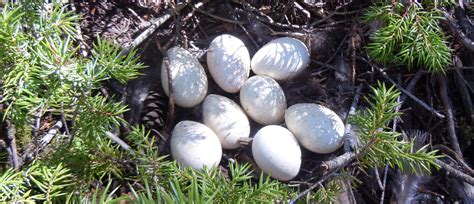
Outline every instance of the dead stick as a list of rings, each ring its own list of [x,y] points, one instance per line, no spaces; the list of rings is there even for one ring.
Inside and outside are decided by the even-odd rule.
[[[17,170],[19,170],[21,165],[20,166],[20,162],[17,150],[15,137],[16,131],[14,126],[9,120],[5,120],[3,124],[3,131],[6,135],[6,147],[12,163],[12,167]]]
[[[467,49],[472,52],[474,52],[474,42],[460,30],[461,29],[457,27],[455,21],[448,12],[444,9],[442,9],[442,12],[445,18],[443,22],[445,22],[445,23],[449,29],[458,40],[460,43],[462,45]]]
[[[39,151],[45,148],[51,141],[59,132],[59,129],[63,127],[63,124],[61,120],[59,120],[48,130],[47,134],[44,135],[40,142],[39,147],[38,146]]]
[[[348,122],[348,118],[355,114],[356,108],[357,105],[360,97],[360,93],[362,89],[362,84],[357,87],[355,95],[348,114],[347,113],[345,128],[345,132],[343,137],[344,143],[344,152],[350,152],[352,147],[356,146],[353,144],[352,143],[351,138],[351,134],[353,134],[352,129],[352,125]]]
[[[335,169],[329,173],[325,175],[317,182],[311,186],[310,187],[299,194],[293,199],[289,201],[289,204],[293,204],[295,203],[304,196],[308,193],[312,191],[319,186],[322,185],[323,182],[333,176],[341,167],[340,167],[336,169]]]
[[[421,77],[423,73],[422,69],[421,71],[420,69],[413,77],[410,81],[406,88],[405,89],[410,92],[412,92],[413,89],[418,81]],[[402,103],[406,100],[407,96],[408,95],[403,94],[400,98],[400,103]]]
[[[439,88],[441,100],[445,109],[445,113],[447,117],[448,133],[451,145],[454,151],[463,159],[463,155],[456,135],[455,128],[454,117],[452,109],[450,100],[448,96],[447,85],[447,80],[445,76],[441,74],[438,74],[437,77],[439,85]]]
[[[175,11],[172,10],[174,9],[168,9],[165,13],[165,14],[157,18],[152,20],[149,27],[139,35],[131,42],[125,46],[124,47],[123,55],[129,52],[133,49],[137,47],[139,45],[152,34],[163,24],[167,21],[173,16],[175,15]],[[177,13],[178,12],[184,8],[185,4],[180,4],[176,6]]]
[[[385,71],[384,71],[379,67],[373,63],[366,59],[361,57],[356,57],[359,59],[367,63],[371,66],[376,69],[381,73],[384,78],[397,87],[398,90],[405,94],[422,107],[427,110],[434,114],[437,117],[441,119],[443,119],[445,116],[440,113],[436,110],[424,102],[399,85],[392,79],[387,75]]]
[[[441,168],[445,170],[449,173],[455,177],[460,179],[472,185],[474,185],[474,178],[460,171],[438,159],[436,159],[435,161],[439,166],[440,164]]]
[[[446,146],[441,144],[436,145],[432,146],[432,149],[439,149],[439,150],[448,152],[453,156],[454,156],[456,162],[458,162],[465,170],[469,172],[470,175],[474,175],[474,170],[470,168],[470,166],[455,152],[453,150]]]
[[[126,150],[127,151],[131,151],[133,154],[133,151],[130,146],[116,135],[110,132],[111,131],[106,131],[106,136],[116,143],[120,145],[122,149]]]

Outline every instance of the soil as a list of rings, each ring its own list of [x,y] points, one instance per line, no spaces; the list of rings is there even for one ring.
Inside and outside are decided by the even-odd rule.
[[[280,1],[276,0],[248,1],[195,1],[178,11],[173,4],[164,2],[144,4],[124,0],[118,1],[107,0],[75,3],[76,10],[84,17],[80,25],[85,49],[90,48],[97,37],[104,38],[124,47],[135,39],[149,27],[149,22],[162,16],[167,12],[172,11],[176,14],[164,23],[138,46],[139,56],[148,67],[143,70],[143,75],[125,85],[112,81],[106,85],[107,90],[122,98],[131,109],[125,116],[130,125],[146,124],[149,129],[162,133],[160,138],[163,155],[169,153],[167,140],[174,125],[183,119],[201,121],[201,111],[199,106],[186,109],[175,106],[169,110],[168,99],[161,89],[159,73],[163,57],[162,51],[173,46],[181,46],[189,50],[206,66],[205,53],[208,45],[215,36],[225,33],[231,34],[243,40],[248,47],[251,55],[271,39],[282,36],[296,37],[304,41],[311,50],[311,64],[304,74],[292,80],[280,83],[285,92],[289,105],[305,102],[323,104],[334,111],[345,120],[358,86],[362,86],[361,97],[367,96],[370,86],[382,81],[390,84],[383,75],[359,58],[368,56],[363,47],[369,42],[369,35],[377,26],[363,23],[359,18],[369,5],[367,1],[350,1],[334,0],[319,4],[304,4],[317,1]],[[474,128],[473,101],[465,99],[474,97],[473,90],[474,85],[473,54],[456,42],[452,41],[453,54],[460,58],[461,68],[451,68],[446,72],[448,96],[454,113],[456,133],[467,164],[474,164],[473,148]],[[396,195],[400,180],[412,178],[419,180],[418,189],[413,197],[417,200],[429,203],[463,201],[469,200],[469,196],[465,189],[463,182],[441,171],[425,176],[408,177],[391,168],[387,173],[388,177],[384,201],[388,201]],[[414,136],[417,129],[427,136],[426,144],[440,144],[450,147],[446,119],[437,118],[433,113],[422,108],[419,103],[408,98],[399,111],[403,113],[397,125],[397,130],[407,132],[409,136]],[[419,80],[411,93],[436,110],[444,114],[446,110],[441,100],[437,76],[423,71]],[[373,170],[362,172],[353,166],[346,169],[363,182],[355,188],[354,195],[358,202],[366,203],[380,202],[381,191]],[[322,162],[336,157],[344,152],[341,147],[339,151],[326,155],[322,155],[303,150],[302,171],[294,181],[310,183],[323,174],[319,167]],[[385,70],[389,77],[402,87],[406,87],[418,72],[416,67],[409,70],[404,67],[391,66]],[[240,150],[226,152],[222,164],[224,169],[228,159],[252,161],[250,146],[245,146]],[[222,91],[209,76],[209,92],[223,95],[238,101],[238,94],[229,94]],[[262,126],[252,122],[252,135]],[[362,99],[357,108],[362,109],[367,105]],[[445,160],[449,165],[456,165],[456,162]],[[384,176],[384,169],[378,169],[379,174]],[[199,6],[199,10],[194,9],[189,5]],[[462,90],[462,86],[467,87],[467,92]],[[267,22],[270,17],[274,22]]]

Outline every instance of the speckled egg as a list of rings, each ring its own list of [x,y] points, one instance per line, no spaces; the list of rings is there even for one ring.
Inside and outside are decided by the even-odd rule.
[[[169,69],[171,73],[171,77],[174,101],[179,106],[189,108],[197,105],[204,99],[207,93],[208,85],[208,81],[204,69],[195,57],[185,49],[178,47],[173,47],[167,51],[168,60],[163,60],[161,71],[161,78],[162,86],[166,94],[169,96],[167,67],[169,64]]]
[[[250,69],[250,56],[247,48],[243,42],[238,38],[228,34],[223,34],[214,38],[209,47],[207,54],[207,63],[209,71],[215,82],[225,91],[230,93],[234,93],[238,92],[245,81],[249,77]]]
[[[277,124],[281,123],[284,119],[284,114],[287,107],[286,100],[284,93],[282,89],[277,82],[270,77],[261,75],[256,75],[248,79],[241,88],[240,95],[240,101],[243,108],[250,118],[259,123],[264,125]]]
[[[192,121],[180,121],[174,128],[172,133],[170,145],[173,158],[180,164],[186,167],[191,167],[195,169],[201,169],[205,166],[209,167],[213,167],[218,165],[221,159],[222,153],[222,148],[218,138],[212,130],[203,124]]]
[[[293,179],[299,172],[301,164],[301,150],[297,141],[293,134],[287,129],[283,127],[275,125],[270,125],[264,127],[257,132],[252,142],[252,153],[255,161],[260,169],[267,174],[276,179],[283,181],[287,181]]]
[[[328,108],[321,105],[309,103],[301,103],[290,106],[285,113],[285,121],[288,128],[295,136],[301,145],[312,152],[324,154],[333,152],[342,146],[345,127],[343,122],[339,116],[333,111]]]
[[[309,52],[305,44],[301,41],[297,39],[288,37],[283,37],[272,40],[257,51],[251,60],[251,69],[257,74],[269,76],[276,80],[285,80],[293,78],[302,72],[309,65]]]

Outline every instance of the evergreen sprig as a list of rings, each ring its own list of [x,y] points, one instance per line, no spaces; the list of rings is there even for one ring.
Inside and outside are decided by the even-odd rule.
[[[370,106],[367,110],[359,112],[350,119],[358,127],[359,137],[366,148],[358,151],[364,151],[363,155],[360,159],[361,165],[366,168],[382,167],[387,164],[393,168],[398,168],[405,172],[409,171],[417,173],[430,172],[432,167],[440,168],[434,161],[440,157],[435,150],[429,151],[427,145],[417,150],[414,149],[414,140],[404,141],[399,133],[392,130],[388,127],[389,123],[396,117],[401,114],[395,110],[398,105],[397,99],[401,93],[394,90],[393,86],[387,89],[383,83],[379,83],[378,88],[372,88],[372,94],[367,100]]]
[[[397,3],[395,4],[371,6],[366,12],[364,18],[367,22],[378,21],[384,26],[371,35],[372,42],[367,45],[368,54],[378,62],[383,63],[393,63],[406,66],[409,68],[416,66],[421,67],[431,72],[444,72],[447,66],[451,64],[451,54],[443,32],[437,21],[442,17],[435,7],[431,10],[423,9],[420,4],[415,3],[408,4]]]

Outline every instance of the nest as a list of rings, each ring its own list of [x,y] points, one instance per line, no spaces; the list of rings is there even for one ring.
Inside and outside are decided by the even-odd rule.
[[[444,108],[440,100],[429,101],[438,94],[432,91],[437,89],[430,83],[431,77],[425,73],[419,74],[396,67],[384,73],[378,71],[373,66],[362,59],[366,54],[363,47],[373,26],[364,24],[357,20],[366,4],[365,2],[340,0],[324,1],[295,1],[263,0],[261,1],[195,1],[185,4],[177,4],[164,1],[153,2],[111,1],[83,2],[74,5],[84,18],[81,23],[83,49],[90,48],[97,36],[107,39],[126,49],[136,47],[142,60],[149,67],[143,70],[143,75],[124,86],[112,81],[106,86],[110,91],[123,96],[130,109],[125,116],[130,125],[145,124],[159,140],[160,149],[163,154],[169,154],[169,136],[174,125],[181,120],[201,121],[201,111],[199,106],[192,108],[181,108],[170,104],[159,83],[163,53],[172,46],[180,46],[192,52],[204,66],[206,49],[214,37],[223,34],[231,34],[242,40],[247,46],[251,56],[266,43],[275,38],[283,36],[295,37],[305,42],[310,51],[311,61],[308,69],[298,77],[280,84],[286,95],[288,106],[305,102],[321,104],[333,110],[345,121],[355,95],[363,95],[369,91],[369,85],[375,83],[379,80],[391,81],[404,87],[416,77],[425,83],[421,83],[411,91],[436,110]],[[403,115],[399,130],[408,130],[419,129],[431,136],[426,141],[437,144],[446,143],[440,133],[432,132],[433,128],[443,128],[435,115],[420,106],[419,101],[407,100],[408,105],[402,107]],[[300,173],[291,183],[301,185],[304,189],[326,172],[321,167],[322,162],[332,159],[343,153],[342,149],[330,154],[322,155],[303,150],[303,159]],[[440,199],[449,200],[450,190],[444,187],[450,180],[446,177],[436,174],[430,179],[416,176],[420,200],[431,202]],[[380,195],[381,191],[375,178],[375,172],[383,174],[383,170],[377,170],[364,173],[350,166],[346,169],[363,181],[352,196],[359,200],[377,202],[372,195]],[[241,149],[224,152],[222,167],[230,160],[253,163],[250,146],[244,144]],[[238,94],[229,94],[221,90],[209,76],[209,93],[219,94],[238,101]],[[404,177],[395,171],[389,171],[388,185],[399,186],[396,178],[414,179]],[[473,126],[472,119],[461,115],[458,125],[468,129]],[[466,149],[473,146],[469,143],[473,137],[466,133],[461,142]],[[465,71],[466,80],[472,88],[474,79],[471,71]],[[387,189],[386,198],[390,198],[399,191],[395,188]],[[262,126],[252,122],[252,136]],[[457,107],[466,107],[462,100],[453,100]],[[453,94],[462,94],[458,86],[447,84],[451,87],[455,87]],[[474,158],[465,154],[466,158],[472,163]],[[152,28],[151,33],[143,38],[143,35]],[[362,100],[359,107],[365,106]],[[457,76],[447,75],[453,78]]]

